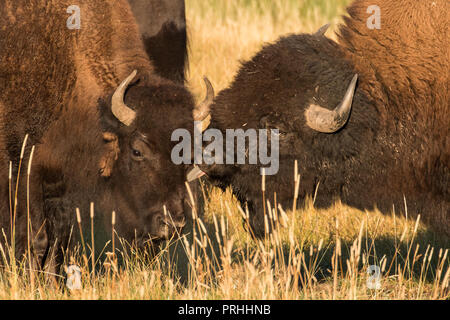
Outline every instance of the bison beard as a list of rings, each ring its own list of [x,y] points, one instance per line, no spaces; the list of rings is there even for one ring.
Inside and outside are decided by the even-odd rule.
[[[387,214],[393,209],[402,215],[406,205],[410,218],[421,214],[423,220],[440,232],[450,235],[450,139],[450,111],[448,107],[448,79],[437,70],[449,70],[449,60],[442,43],[447,43],[445,29],[448,1],[421,2],[409,1],[380,1],[356,1],[349,9],[350,17],[340,29],[342,46],[323,36],[323,30],[313,35],[294,35],[282,38],[274,44],[265,46],[253,59],[243,65],[230,87],[220,92],[211,107],[211,127],[224,131],[231,128],[278,128],[280,132],[280,172],[275,176],[266,178],[266,195],[272,198],[276,191],[277,202],[290,209],[294,195],[294,161],[298,160],[300,179],[299,197],[313,195],[318,187],[315,205],[326,208],[339,198],[346,204],[362,209],[378,208]],[[259,169],[255,166],[202,165],[202,170],[206,172],[213,182],[222,187],[231,186],[237,198],[249,205],[253,230],[257,235],[264,235],[264,220]],[[331,110],[342,101],[355,74],[360,75],[347,123],[335,129],[328,125],[323,129],[311,123],[311,117]],[[381,30],[369,30],[365,24],[367,6],[378,3],[383,13]],[[416,14],[406,15],[402,10],[413,10]]]
[[[10,237],[9,190],[7,175],[9,160],[13,161],[13,177],[18,173],[18,159],[24,134],[31,135],[27,146],[36,145],[31,171],[29,207],[26,195],[26,171],[22,166],[16,215],[16,254],[19,258],[27,246],[27,210],[30,209],[32,233],[32,248],[37,264],[43,265],[52,248],[56,248],[56,259],[50,262],[54,268],[60,261],[62,250],[69,245],[69,235],[76,236],[75,208],[80,207],[84,224],[89,220],[89,202],[95,202],[96,218],[110,231],[112,209],[117,212],[116,230],[119,236],[143,246],[150,239],[157,242],[170,237],[184,225],[185,217],[184,187],[185,168],[172,164],[170,157],[170,133],[177,128],[192,128],[194,103],[191,95],[185,88],[155,74],[153,65],[144,49],[136,21],[126,0],[115,1],[113,6],[107,1],[79,0],[82,25],[80,30],[68,30],[66,9],[73,3],[67,0],[20,0],[6,2],[0,9],[0,141],[5,152],[0,153],[1,188],[0,227]],[[27,163],[30,150],[28,146],[21,166]],[[169,216],[164,215],[163,205],[169,210]]]

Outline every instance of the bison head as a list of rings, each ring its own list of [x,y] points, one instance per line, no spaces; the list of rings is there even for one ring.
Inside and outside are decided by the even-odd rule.
[[[316,205],[330,205],[334,197],[339,196],[345,199],[350,184],[359,185],[354,181],[366,169],[363,164],[373,151],[367,149],[373,138],[378,119],[376,111],[362,90],[358,90],[357,85],[358,76],[340,48],[335,42],[323,36],[323,29],[313,35],[293,35],[281,39],[276,43],[265,47],[250,61],[243,65],[231,86],[219,93],[211,107],[211,119],[210,128],[218,128],[225,137],[227,129],[278,129],[279,153],[279,172],[275,175],[266,177],[266,198],[273,200],[275,191],[279,203],[285,208],[291,208],[294,195],[294,162],[298,160],[298,172],[301,178],[299,196],[314,195],[319,183],[320,187],[317,194]],[[247,203],[250,210],[250,221],[256,234],[264,234],[263,200],[261,189],[260,161],[257,166],[249,164],[247,151],[245,164],[225,164],[201,165],[200,168],[218,185],[223,187],[230,186],[238,199]]]
[[[168,82],[151,85],[130,85],[136,75],[136,71],[123,81],[111,97],[105,101],[101,100],[99,105],[106,146],[106,151],[100,163],[100,173],[105,181],[106,192],[104,192],[103,207],[118,212],[117,230],[119,235],[140,245],[169,238],[177,234],[185,224],[185,190],[185,167],[173,163],[170,158],[172,146],[170,136],[176,128],[192,128],[193,98],[184,87]]]

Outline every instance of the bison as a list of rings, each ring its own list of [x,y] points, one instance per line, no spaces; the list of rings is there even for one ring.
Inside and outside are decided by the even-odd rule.
[[[55,267],[61,260],[60,250],[56,250],[56,257],[52,260],[51,248],[66,248],[73,230],[76,206],[81,209],[83,220],[88,222],[90,203],[95,203],[95,217],[104,220],[105,227],[111,228],[111,211],[117,211],[116,229],[119,235],[139,246],[164,240],[182,228],[185,222],[184,184],[185,180],[185,167],[173,165],[170,158],[171,134],[176,128],[191,127],[194,102],[190,93],[180,84],[158,75],[144,48],[139,29],[127,0],[109,1],[81,0],[75,8],[70,0],[5,0],[0,8],[0,94],[1,192],[0,228],[8,234],[3,241],[10,239],[10,230],[14,229],[17,254],[23,253],[27,244],[27,215],[31,218],[31,248],[37,264],[43,266],[49,259]],[[69,28],[70,14],[78,14],[80,28]],[[8,185],[8,163],[13,160],[12,173],[12,189]],[[22,151],[22,140],[29,134],[26,148]],[[14,201],[15,186],[18,179],[18,200]],[[29,184],[26,168],[31,161]],[[31,144],[36,146],[33,156],[30,160]],[[18,169],[22,153],[22,170]],[[102,229],[96,224],[98,233]]]
[[[299,197],[316,194],[315,205],[325,208],[338,199],[351,206],[361,209],[379,208],[383,212],[408,210],[409,216],[420,214],[426,222],[448,235],[450,231],[450,112],[448,102],[448,73],[449,67],[447,23],[448,1],[371,1],[356,1],[347,9],[350,15],[339,29],[340,44],[324,36],[324,28],[314,35],[302,34],[285,36],[273,44],[267,45],[249,61],[243,64],[230,87],[219,93],[210,109],[210,128],[216,128],[224,132],[228,129],[279,129],[279,173],[266,178],[266,195],[273,198],[275,191],[278,203],[290,209],[294,196],[294,164],[297,159],[300,178]],[[244,165],[216,164],[199,166],[214,183],[224,188],[230,186],[239,200],[248,204],[252,229],[258,235],[264,234],[263,200],[261,189],[260,165],[249,165],[247,161]],[[369,29],[366,24],[368,5],[378,5],[381,9],[381,29]]]

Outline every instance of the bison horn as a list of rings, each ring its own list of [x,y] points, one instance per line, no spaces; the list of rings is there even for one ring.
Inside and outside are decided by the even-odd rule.
[[[207,90],[206,96],[203,102],[201,103],[194,109],[193,114],[194,121],[201,121],[202,123],[201,127],[202,133],[209,126],[211,118],[210,113],[210,107],[213,102],[214,98],[214,89],[211,83],[207,77],[203,78],[206,88],[206,92]]]
[[[349,117],[358,76],[356,73],[352,80],[342,101],[333,111],[314,104],[311,104],[305,111],[306,122],[309,127],[316,131],[326,133],[334,133],[343,127],[346,123]]]
[[[329,23],[325,25],[318,29],[314,35],[317,36],[324,36],[330,25]]]
[[[119,121],[128,126],[132,124],[136,116],[136,112],[127,106],[124,102],[124,95],[127,88],[130,83],[134,78],[136,76],[137,72],[135,69],[118,87],[115,92],[112,98],[112,106],[111,110],[114,115]]]

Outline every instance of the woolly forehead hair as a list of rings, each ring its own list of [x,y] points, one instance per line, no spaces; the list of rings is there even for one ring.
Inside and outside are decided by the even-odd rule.
[[[333,108],[340,102],[354,73],[352,64],[345,59],[341,49],[334,41],[323,37],[302,34],[284,37],[275,43],[266,46],[248,62],[243,65],[231,86],[219,93],[212,107],[212,119],[220,125],[231,127],[235,124],[242,125],[244,118],[250,125],[252,121],[259,121],[262,115],[277,112],[288,116],[290,112],[299,113],[299,107],[309,105],[314,97],[325,107]]]
[[[175,85],[157,85],[159,86],[141,87],[138,86],[129,88],[125,96],[125,103],[131,108],[135,109],[137,113],[136,119],[138,127],[148,127],[157,128],[163,131],[171,131],[180,126],[187,126],[191,127],[193,122],[192,113],[194,106],[194,101],[192,96],[186,89],[181,86]]]

